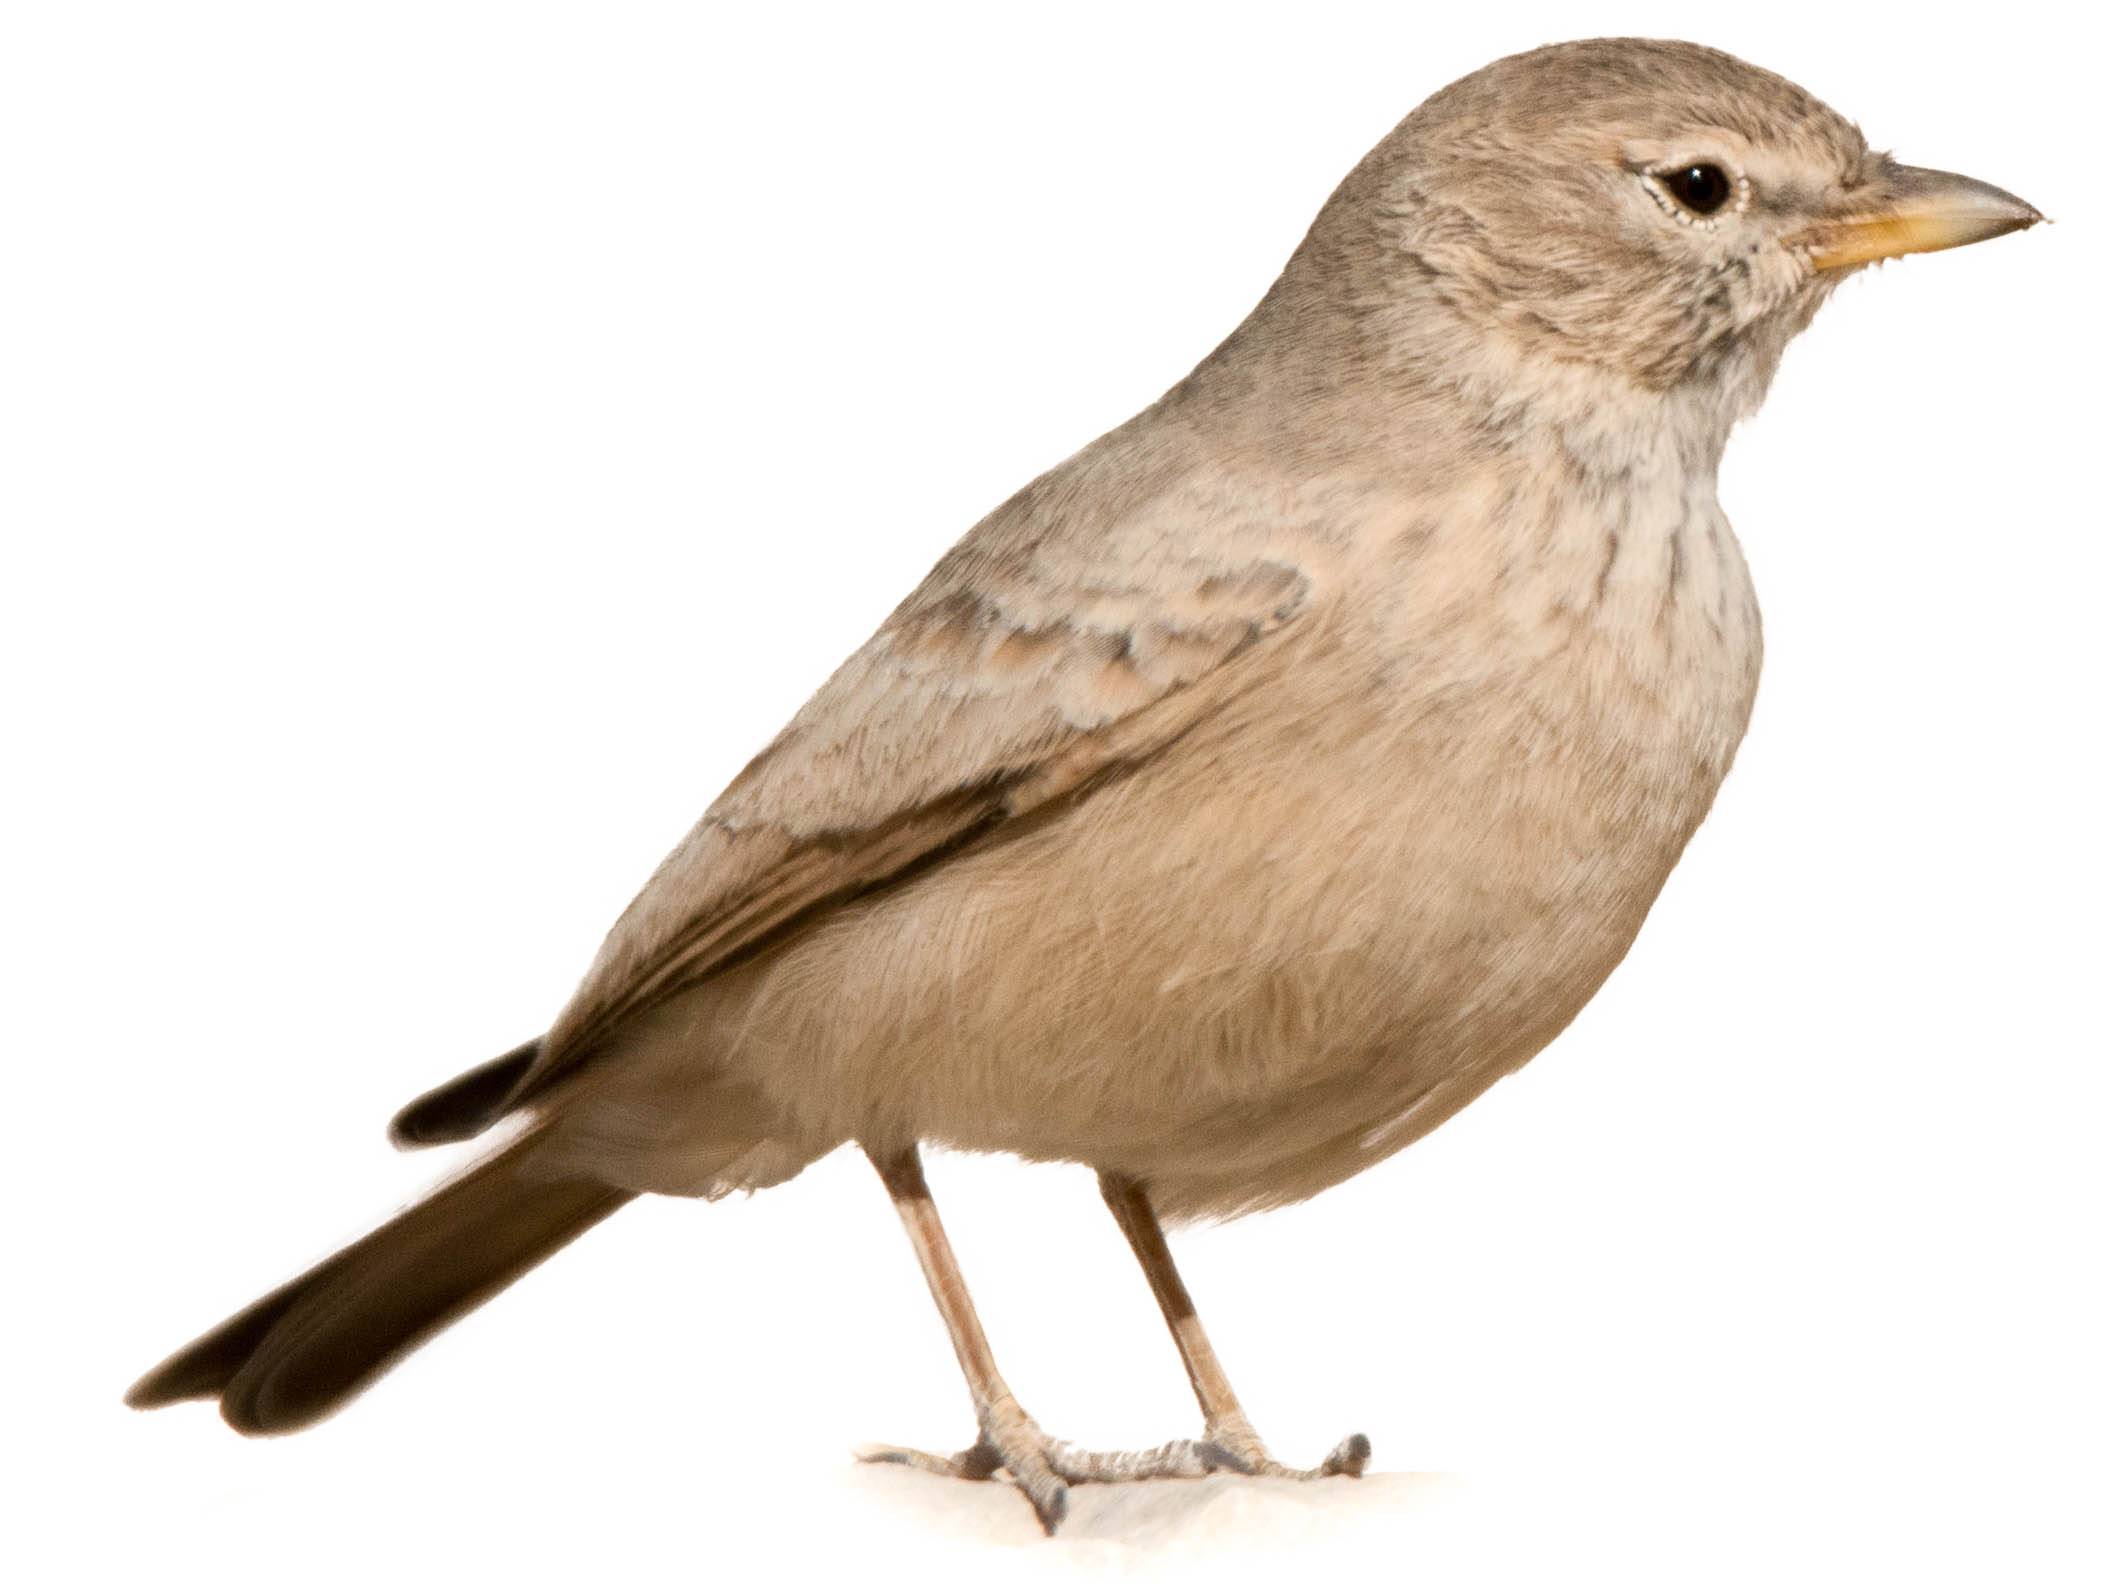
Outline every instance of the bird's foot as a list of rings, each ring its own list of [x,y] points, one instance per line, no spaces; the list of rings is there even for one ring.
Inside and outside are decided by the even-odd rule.
[[[1015,1403],[993,1407],[984,1420],[976,1443],[950,1457],[897,1446],[869,1446],[858,1453],[862,1461],[908,1465],[940,1475],[981,1482],[1004,1473],[1023,1491],[1047,1534],[1053,1533],[1066,1514],[1068,1484],[1128,1482],[1159,1478],[1197,1478],[1221,1471],[1304,1480],[1333,1476],[1360,1477],[1371,1455],[1371,1444],[1363,1433],[1347,1437],[1315,1468],[1293,1469],[1274,1461],[1246,1421],[1228,1421],[1209,1427],[1204,1438],[1173,1440],[1151,1449],[1123,1452],[1086,1450],[1045,1434]]]
[[[1269,1476],[1305,1481],[1334,1476],[1360,1478],[1372,1456],[1371,1442],[1364,1433],[1354,1433],[1338,1443],[1317,1466],[1291,1469],[1272,1458],[1247,1420],[1238,1416],[1209,1426],[1203,1443],[1219,1455],[1219,1468],[1253,1476]]]
[[[1003,1469],[1028,1500],[1047,1536],[1054,1533],[1067,1512],[1067,1482],[1049,1456],[1060,1443],[1050,1439],[1010,1397],[982,1411],[978,1439],[968,1448],[950,1457],[902,1447],[873,1444],[856,1452],[861,1461],[907,1465],[941,1475],[977,1481],[995,1478]]]

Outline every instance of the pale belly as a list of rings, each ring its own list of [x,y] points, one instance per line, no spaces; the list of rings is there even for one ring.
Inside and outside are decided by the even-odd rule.
[[[1342,659],[1341,676],[1319,692],[1320,655],[1303,660],[1301,700],[1253,700],[1245,717],[1210,725],[1175,757],[1098,789],[1065,817],[958,857],[907,885],[847,908],[769,958],[674,1001],[619,1094],[632,1121],[653,1120],[628,1178],[665,1191],[776,1178],[845,1140],[930,1142],[1096,1165],[1148,1177],[1166,1216],[1231,1211],[1299,1199],[1344,1178],[1420,1136],[1552,1040],[1616,966],[1713,795],[1746,716],[1754,658],[1733,658],[1725,687],[1691,680],[1673,705],[1577,648],[1476,688],[1435,690],[1408,702]]]

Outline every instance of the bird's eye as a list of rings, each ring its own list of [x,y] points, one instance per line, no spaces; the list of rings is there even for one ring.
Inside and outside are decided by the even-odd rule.
[[[1731,183],[1724,170],[1716,164],[1697,163],[1663,172],[1658,180],[1686,208],[1702,216],[1713,214],[1724,206],[1731,194]]]

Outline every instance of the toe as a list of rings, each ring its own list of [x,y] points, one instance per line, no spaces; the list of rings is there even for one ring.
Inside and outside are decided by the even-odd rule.
[[[905,1465],[939,1475],[975,1481],[990,1478],[1002,1464],[998,1452],[982,1441],[952,1456],[944,1456],[917,1449],[883,1444],[870,1444],[854,1450],[855,1458],[864,1463]]]
[[[1225,1454],[1203,1440],[1180,1439],[1147,1450],[1122,1452],[1085,1450],[1059,1440],[1047,1444],[1045,1453],[1053,1469],[1070,1482],[1116,1483],[1155,1478],[1196,1478],[1233,1464]]]
[[[855,1459],[861,1463],[903,1465],[942,1475],[952,1476],[956,1474],[951,1459],[920,1450],[883,1444],[869,1444],[857,1448],[854,1452]]]
[[[1011,1442],[1000,1455],[1008,1474],[1029,1502],[1046,1534],[1054,1533],[1067,1512],[1067,1482],[1055,1467],[1040,1444],[1028,1445]]]
[[[1209,1470],[1230,1470],[1244,1475],[1309,1480],[1333,1476],[1359,1477],[1371,1458],[1371,1444],[1366,1435],[1356,1433],[1342,1441],[1317,1466],[1301,1470],[1288,1467],[1274,1459],[1255,1435],[1244,1428],[1238,1427],[1210,1433],[1200,1447],[1211,1464]]]

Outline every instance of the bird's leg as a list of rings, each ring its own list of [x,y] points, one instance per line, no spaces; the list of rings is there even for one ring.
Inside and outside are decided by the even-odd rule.
[[[1142,1267],[1182,1357],[1206,1422],[1204,1444],[1208,1452],[1223,1458],[1214,1463],[1246,1473],[1306,1479],[1337,1475],[1359,1477],[1370,1458],[1372,1448],[1365,1434],[1353,1434],[1336,1446],[1317,1467],[1290,1469],[1271,1458],[1251,1424],[1211,1346],[1187,1290],[1175,1266],[1142,1181],[1105,1172],[1099,1176],[1102,1193]]]
[[[975,1480],[995,1477],[1003,1467],[1029,1500],[1048,1534],[1065,1515],[1068,1482],[1115,1482],[1162,1477],[1198,1477],[1220,1469],[1250,1470],[1234,1454],[1207,1440],[1179,1440],[1142,1452],[1087,1451],[1046,1435],[1022,1409],[1000,1375],[930,1195],[915,1147],[891,1155],[870,1154],[906,1227],[935,1300],[947,1326],[978,1416],[979,1436],[970,1447],[950,1457],[894,1446],[871,1446],[859,1453],[863,1460],[904,1464],[939,1474]]]
[[[928,1189],[916,1145],[887,1156],[869,1153],[905,1226],[964,1373],[977,1416],[980,1436],[970,1447],[950,1458],[894,1447],[873,1447],[861,1453],[864,1460],[898,1462],[965,1479],[986,1479],[1004,1466],[1029,1500],[1046,1532],[1052,1532],[1066,1512],[1066,1486],[1044,1455],[1046,1441],[1002,1379]]]

